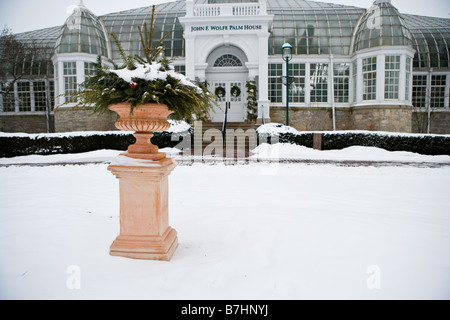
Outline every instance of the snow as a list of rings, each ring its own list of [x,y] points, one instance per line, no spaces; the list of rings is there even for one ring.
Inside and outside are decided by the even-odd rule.
[[[178,165],[169,177],[169,203],[170,225],[178,231],[179,246],[170,262],[136,260],[110,256],[108,248],[119,232],[119,188],[117,179],[107,170],[107,163],[81,165],[19,166],[0,167],[0,299],[450,299],[450,205],[448,199],[450,168],[449,164],[438,167],[386,166],[336,166],[332,164],[311,164],[251,163],[245,165],[205,164]],[[80,155],[22,156],[18,163],[56,163],[63,161],[76,163],[96,159],[113,162],[119,151],[104,150]],[[361,156],[365,152],[390,162],[398,154],[374,149],[352,149],[321,153],[325,157],[340,160],[339,152],[347,157]],[[78,270],[79,288],[70,281]],[[294,151],[281,147],[280,154]],[[409,159],[417,159],[421,156],[412,154]],[[315,154],[310,150],[299,150],[304,153]],[[12,159],[0,159],[3,165]]]
[[[257,132],[260,134],[271,134],[290,133],[296,134],[300,133],[295,128],[281,124],[277,123],[268,123],[270,124],[265,124],[258,127]]]
[[[118,70],[108,70],[108,72],[114,73],[125,81],[130,83],[137,78],[149,81],[163,80],[164,82],[168,76],[179,80],[182,85],[193,87],[200,95],[204,92],[200,88],[190,81],[183,75],[179,73],[172,69],[164,71],[161,71],[162,63],[152,62],[152,64],[136,64],[136,70],[130,70],[125,68]]]
[[[80,131],[70,132],[48,133],[29,134],[27,133],[12,133],[0,132],[0,137],[27,137],[31,139],[46,138],[74,137],[84,136],[103,135],[113,134],[116,135],[131,135],[133,132],[125,131],[121,131]],[[180,120],[167,120],[172,126],[165,132],[176,133],[180,133],[188,131],[191,127],[187,122]]]
[[[138,159],[125,156],[125,154],[120,155],[122,156],[116,157],[110,162],[111,165],[118,166],[122,166],[141,167],[161,167],[161,164],[152,160]]]
[[[387,161],[416,163],[421,162],[432,162],[446,163],[450,164],[450,156],[446,155],[442,155],[434,156],[417,154],[412,152],[398,151],[391,152],[380,148],[372,147],[353,146],[339,150],[317,150],[297,145],[285,143],[280,143],[272,145],[264,143],[252,150],[254,154],[249,158],[262,160],[271,159],[286,159],[309,160],[323,160],[340,161],[344,160],[351,161]]]
[[[354,130],[348,130],[326,131],[297,131],[294,127],[288,126],[278,123],[268,123],[258,127],[257,132],[260,134],[274,134],[274,135],[282,133],[303,134],[319,133],[326,134],[340,134],[344,133],[353,134],[351,133],[358,134],[379,135],[386,136],[403,136],[420,137],[431,136],[450,137],[450,134],[433,134],[411,133],[394,132],[382,131]]]
[[[191,127],[187,122],[180,120],[168,120],[168,121],[171,125],[171,127],[165,132],[176,133],[180,133],[189,131],[191,128]]]
[[[249,161],[269,161],[290,160],[318,160],[334,162],[347,161],[384,162],[403,164],[415,164],[419,163],[428,164],[445,164],[450,165],[450,156],[446,155],[423,155],[415,153],[403,151],[387,151],[381,148],[356,146],[345,148],[341,150],[324,150],[322,151],[297,145],[285,143],[271,144],[261,144],[251,151],[254,154],[249,157]],[[71,154],[37,155],[21,156],[10,158],[0,158],[0,166],[27,164],[59,164],[96,163],[118,161],[116,157],[124,151],[110,150],[99,150],[90,152]],[[181,149],[173,148],[162,148],[159,152],[163,152],[176,159],[190,159],[194,162],[202,162],[202,160],[216,160],[220,161],[223,158],[216,156],[208,156],[200,157],[196,156],[186,157]]]

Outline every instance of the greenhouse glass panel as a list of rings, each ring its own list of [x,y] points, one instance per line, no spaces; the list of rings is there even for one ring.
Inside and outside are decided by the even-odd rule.
[[[424,108],[426,107],[426,103],[427,81],[427,75],[413,75],[413,86],[412,101],[413,107],[418,108]]]
[[[310,64],[310,81],[311,89],[310,98],[311,102],[328,102],[328,64],[319,63],[317,64]]]

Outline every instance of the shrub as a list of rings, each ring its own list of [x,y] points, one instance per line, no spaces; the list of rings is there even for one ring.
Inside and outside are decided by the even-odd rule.
[[[11,157],[35,154],[43,155],[67,153],[80,153],[104,149],[121,150],[127,150],[128,146],[134,143],[135,139],[131,133],[127,134],[110,132],[99,133],[81,134],[52,135],[0,136],[0,157]],[[157,132],[151,140],[151,142],[161,148],[170,147],[174,147],[186,137],[192,135],[192,128],[187,131],[174,133],[166,132]]]
[[[406,151],[429,155],[450,155],[450,135],[445,135],[392,133],[382,132],[357,131],[339,131],[335,132],[322,132],[322,150],[342,149],[353,146],[364,146],[381,148],[390,151]],[[281,142],[282,143],[289,143],[309,147],[313,147],[313,132],[300,132],[290,127],[287,127],[280,124],[268,124],[258,128],[258,143],[266,142],[271,143]]]

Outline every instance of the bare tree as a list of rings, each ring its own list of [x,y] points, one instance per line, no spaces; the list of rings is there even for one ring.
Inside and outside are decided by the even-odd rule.
[[[439,115],[438,111],[443,109],[445,101],[448,99],[448,95],[445,90],[445,85],[438,85],[432,86],[432,82],[439,82],[439,79],[433,80],[433,71],[432,67],[429,71],[427,76],[423,75],[421,77],[426,77],[426,87],[422,86],[422,89],[417,92],[415,92],[417,105],[413,101],[413,121],[419,133],[430,133],[431,129],[431,122],[434,117]],[[441,77],[443,75],[434,75],[437,77]]]
[[[3,98],[3,107],[4,111],[15,111],[15,105],[14,88],[17,81],[25,79],[29,80],[37,78],[48,78],[48,74],[52,73],[50,69],[54,67],[51,62],[51,56],[53,53],[53,47],[39,45],[36,41],[32,40],[28,41],[20,41],[6,25],[0,33],[0,94]],[[50,119],[51,101],[47,96],[47,127],[50,131]]]

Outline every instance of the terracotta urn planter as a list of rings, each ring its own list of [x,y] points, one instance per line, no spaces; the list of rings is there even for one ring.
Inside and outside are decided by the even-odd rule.
[[[119,103],[110,105],[108,108],[118,114],[120,118],[116,121],[115,126],[119,129],[125,131],[134,131],[134,137],[136,138],[136,142],[128,147],[128,152],[124,154],[129,157],[138,159],[155,160],[160,160],[166,157],[165,153],[159,152],[158,146],[154,145],[150,142],[154,132],[164,131],[170,128],[170,124],[167,120],[167,117],[172,113],[165,104],[150,103],[136,107],[131,114],[131,103]]]

